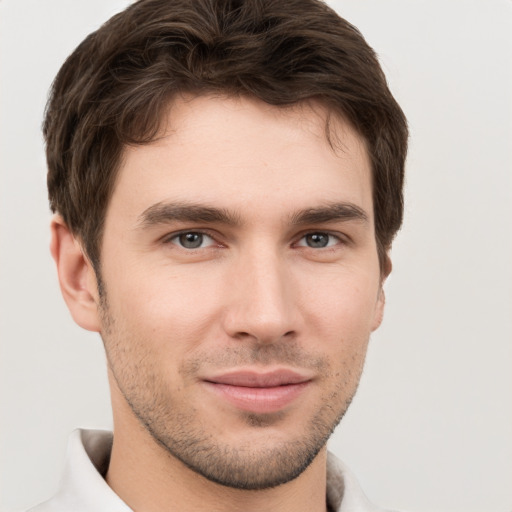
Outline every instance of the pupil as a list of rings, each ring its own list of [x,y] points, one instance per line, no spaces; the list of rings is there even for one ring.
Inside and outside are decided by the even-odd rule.
[[[199,233],[188,233],[180,235],[179,239],[182,246],[186,248],[197,248],[201,246],[203,240],[203,236]]]
[[[313,234],[307,235],[307,242],[310,247],[319,248],[326,247],[328,243],[328,236],[324,234],[320,233],[317,233]]]

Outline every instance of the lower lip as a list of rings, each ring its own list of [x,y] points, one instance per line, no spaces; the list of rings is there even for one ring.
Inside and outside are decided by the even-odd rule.
[[[283,409],[297,399],[310,382],[304,382],[279,386],[263,388],[247,387],[230,385],[211,382],[205,382],[208,388],[239,409],[250,412],[263,414],[277,412]]]

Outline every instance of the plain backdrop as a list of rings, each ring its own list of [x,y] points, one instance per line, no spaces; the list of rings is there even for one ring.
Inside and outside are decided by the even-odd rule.
[[[393,249],[394,271],[386,286],[387,308],[384,324],[373,338],[358,395],[329,446],[353,469],[370,499],[382,506],[414,512],[473,512],[512,511],[512,12],[511,0],[341,0],[330,2],[345,18],[358,26],[379,55],[393,91],[409,118],[411,133],[405,225]],[[111,418],[104,358],[99,337],[75,327],[60,296],[54,266],[48,251],[50,215],[46,200],[44,152],[40,128],[47,91],[63,60],[89,32],[127,4],[127,0],[0,0],[1,73],[0,150],[1,165],[0,286],[1,299],[0,336],[1,510],[21,509],[49,497],[56,488],[63,464],[68,434],[76,427],[110,428]]]

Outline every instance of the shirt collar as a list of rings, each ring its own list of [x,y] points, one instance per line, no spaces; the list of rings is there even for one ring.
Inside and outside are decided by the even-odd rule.
[[[364,494],[358,482],[346,465],[333,454],[329,451],[327,462],[327,501],[329,509],[335,512],[386,512],[386,511],[371,504]]]
[[[112,432],[97,430],[84,430],[78,429],[72,433],[69,440],[66,464],[59,491],[52,499],[34,508],[30,512],[67,512],[71,509],[75,512],[132,512],[130,508],[123,502],[105,482],[104,477],[109,463],[113,437]],[[342,462],[329,452],[327,464],[327,502],[330,510],[337,512],[385,512],[375,507],[367,500],[354,477]]]

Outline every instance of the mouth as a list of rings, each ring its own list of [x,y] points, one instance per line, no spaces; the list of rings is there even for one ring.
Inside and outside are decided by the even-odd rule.
[[[206,387],[217,396],[238,409],[254,413],[266,414],[280,411],[296,401],[299,397],[311,383],[311,377],[295,371],[282,369],[268,372],[244,371],[234,371],[202,380]]]

